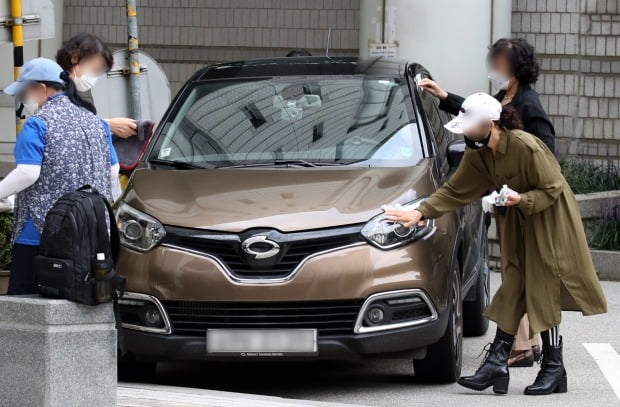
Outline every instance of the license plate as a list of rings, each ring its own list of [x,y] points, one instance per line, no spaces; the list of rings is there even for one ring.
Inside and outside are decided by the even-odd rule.
[[[270,330],[248,329],[209,329],[206,334],[207,354],[211,355],[253,357],[304,356],[312,356],[318,354],[317,337],[317,329],[274,329]]]

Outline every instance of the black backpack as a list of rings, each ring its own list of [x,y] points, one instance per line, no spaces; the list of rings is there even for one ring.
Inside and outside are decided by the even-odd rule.
[[[97,253],[104,253],[109,273],[97,283],[104,283],[116,305],[117,294],[123,294],[125,279],[114,271],[118,257],[120,244],[117,226],[110,204],[99,192],[87,185],[78,190],[63,195],[46,215],[45,224],[41,237],[39,254],[34,261],[35,276],[41,295],[48,297],[60,298],[88,305],[100,304],[95,295],[96,280],[93,267],[97,264]]]

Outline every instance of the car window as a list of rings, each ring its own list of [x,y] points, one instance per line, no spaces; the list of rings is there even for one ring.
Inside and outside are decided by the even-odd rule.
[[[440,113],[437,100],[427,92],[420,92],[420,99],[429,124],[436,149],[435,156],[439,170],[444,174],[447,174],[449,167],[447,160],[447,151],[449,143],[452,138],[447,130],[443,127],[445,122],[440,115]]]
[[[400,83],[400,79],[360,76],[282,77],[198,82],[191,88],[177,112],[163,126],[150,158],[225,166],[253,162],[267,162],[277,160],[303,160],[311,162],[377,166],[410,166],[419,163],[423,157],[410,99],[406,86]]]

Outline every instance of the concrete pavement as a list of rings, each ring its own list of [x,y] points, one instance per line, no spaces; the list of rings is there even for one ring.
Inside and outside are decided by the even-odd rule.
[[[604,282],[603,286],[609,303],[609,312],[604,315],[583,318],[579,313],[564,313],[561,333],[565,339],[565,356],[569,382],[569,393],[535,398],[522,395],[523,388],[535,378],[538,367],[512,369],[508,396],[494,396],[490,390],[480,393],[467,390],[455,384],[437,385],[416,381],[410,360],[367,360],[356,362],[279,363],[242,364],[238,363],[194,363],[190,364],[170,363],[160,365],[152,384],[179,386],[298,399],[369,406],[482,406],[486,405],[521,406],[534,402],[538,406],[620,406],[620,394],[616,394],[612,385],[620,375],[620,365],[614,366],[612,353],[599,354],[599,364],[589,350],[593,348],[620,353],[620,282]],[[494,329],[493,325],[487,335],[480,338],[465,338],[463,374],[474,372],[481,360],[478,356],[485,344],[492,340]],[[298,402],[280,399],[267,399],[268,405],[299,405]],[[495,289],[499,283],[499,275],[493,272],[492,284]],[[160,404],[118,404],[122,406],[157,406]],[[119,396],[133,391],[120,386]],[[243,396],[216,392],[218,397],[226,396],[239,397]],[[195,404],[175,404],[168,400],[167,406],[187,406]],[[239,405],[235,404],[208,404],[206,400],[202,406]],[[601,370],[609,359],[607,375]],[[595,347],[583,344],[604,344]],[[210,391],[201,395],[209,398]],[[239,404],[250,407],[255,404]]]
[[[118,407],[237,407],[351,407],[351,404],[347,404],[286,399],[278,397],[254,395],[237,393],[216,391],[157,385],[124,383],[118,386]]]

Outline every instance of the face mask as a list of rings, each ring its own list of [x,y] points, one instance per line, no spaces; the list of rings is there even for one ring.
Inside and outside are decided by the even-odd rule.
[[[497,91],[506,90],[508,87],[510,83],[510,79],[509,79],[505,76],[495,71],[491,71],[488,76],[488,78],[491,83],[493,88]]]
[[[30,101],[27,101],[23,102],[23,113],[25,117],[28,117],[33,115],[39,110],[39,106],[38,102]]]
[[[475,140],[470,138],[466,136],[464,138],[467,148],[468,147],[472,149],[477,150],[487,146],[489,142],[491,135],[491,131],[489,131],[488,135],[485,137],[478,139]]]
[[[95,76],[88,74],[84,74],[73,79],[75,84],[78,91],[82,92],[86,92],[93,88],[99,76]]]

